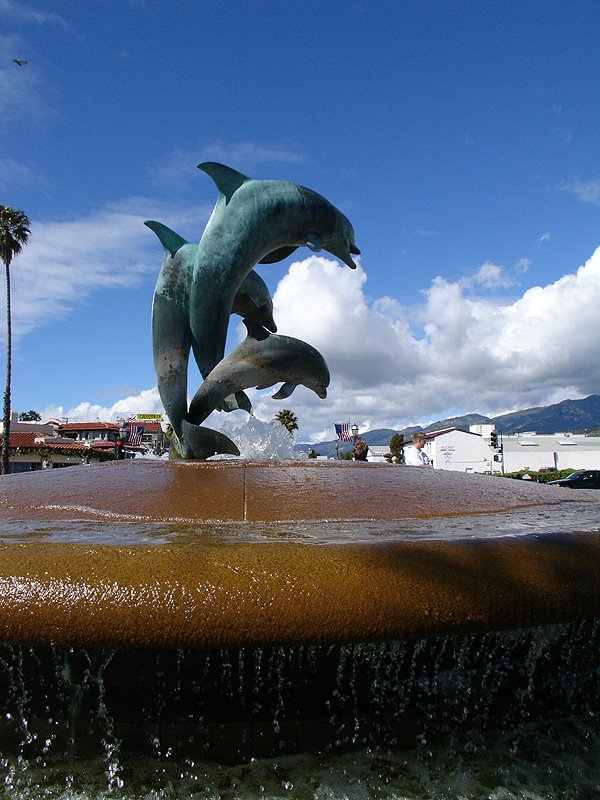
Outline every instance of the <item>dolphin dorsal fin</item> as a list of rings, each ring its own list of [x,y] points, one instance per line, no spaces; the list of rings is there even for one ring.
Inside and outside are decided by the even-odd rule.
[[[234,193],[242,186],[245,181],[250,180],[248,177],[230,167],[214,162],[203,162],[197,165],[197,167],[207,173],[214,181],[219,191],[225,198],[227,205]]]
[[[166,250],[168,250],[172,257],[173,257],[180,248],[189,242],[165,225],[159,222],[148,220],[143,223],[156,234]]]

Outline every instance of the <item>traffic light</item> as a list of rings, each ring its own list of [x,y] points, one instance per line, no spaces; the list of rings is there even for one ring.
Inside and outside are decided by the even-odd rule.
[[[119,460],[124,458],[124,444],[122,438],[117,438],[115,445],[116,445],[115,449],[116,459]]]
[[[498,432],[495,430],[493,430],[490,435],[490,444],[493,449],[497,449],[499,447],[498,438]]]

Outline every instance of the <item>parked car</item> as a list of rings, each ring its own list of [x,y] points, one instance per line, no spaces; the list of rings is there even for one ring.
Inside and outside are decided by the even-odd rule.
[[[549,481],[547,485],[553,485],[562,487],[596,489],[600,489],[600,470],[581,470],[572,473],[565,478]]]

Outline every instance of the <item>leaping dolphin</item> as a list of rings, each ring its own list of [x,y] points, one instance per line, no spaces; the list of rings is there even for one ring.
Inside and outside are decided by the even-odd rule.
[[[157,235],[164,247],[164,255],[154,294],[152,310],[152,340],[155,370],[160,397],[170,422],[184,450],[185,437],[182,423],[187,415],[187,379],[189,355],[191,346],[190,309],[190,288],[195,258],[198,246],[187,241],[177,233],[161,223],[149,220],[144,223]],[[272,300],[265,283],[256,272],[251,271],[242,283],[234,299],[232,311],[257,322],[272,331],[277,330],[273,317]],[[242,408],[251,413],[252,409],[248,399],[244,394],[223,404],[225,408]],[[193,440],[202,444],[202,450],[210,450],[213,444],[223,447],[223,442],[219,437],[212,443],[206,434],[200,443],[200,436],[196,435]],[[234,452],[230,449],[220,452]]]
[[[214,162],[204,162],[197,166],[214,180],[218,190],[218,199],[199,244],[195,259],[191,289],[190,313],[193,352],[200,371],[205,378],[223,358],[229,318],[235,295],[245,277],[256,263],[274,263],[290,255],[297,247],[305,245],[316,252],[323,248],[352,268],[356,266],[350,254],[361,254],[355,244],[354,231],[348,219],[326,199],[310,189],[285,181],[251,179],[231,168]]]
[[[217,364],[197,391],[190,405],[188,420],[199,425],[227,396],[251,387],[263,389],[283,381],[281,388],[273,395],[273,399],[282,399],[291,395],[297,385],[301,384],[312,390],[322,399],[326,398],[330,377],[329,371],[321,354],[313,346],[295,338],[270,333],[253,321],[243,320],[249,333],[242,343]]]

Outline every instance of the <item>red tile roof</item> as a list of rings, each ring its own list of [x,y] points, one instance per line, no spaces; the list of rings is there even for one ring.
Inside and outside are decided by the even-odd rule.
[[[59,430],[62,432],[88,430],[98,430],[105,431],[107,430],[118,431],[120,426],[119,423],[103,422],[95,421],[97,422],[83,422],[67,423],[59,425]]]
[[[157,431],[161,430],[161,426],[160,422],[149,422],[141,420],[140,421],[134,420],[126,422],[127,426],[136,425],[143,425],[145,433],[157,432]]]
[[[11,449],[31,450],[36,449],[43,448],[54,451],[63,452],[69,452],[73,454],[80,454],[89,453],[90,449],[86,443],[67,442],[61,437],[54,437],[48,434],[43,434],[27,431],[11,431],[9,443]]]

